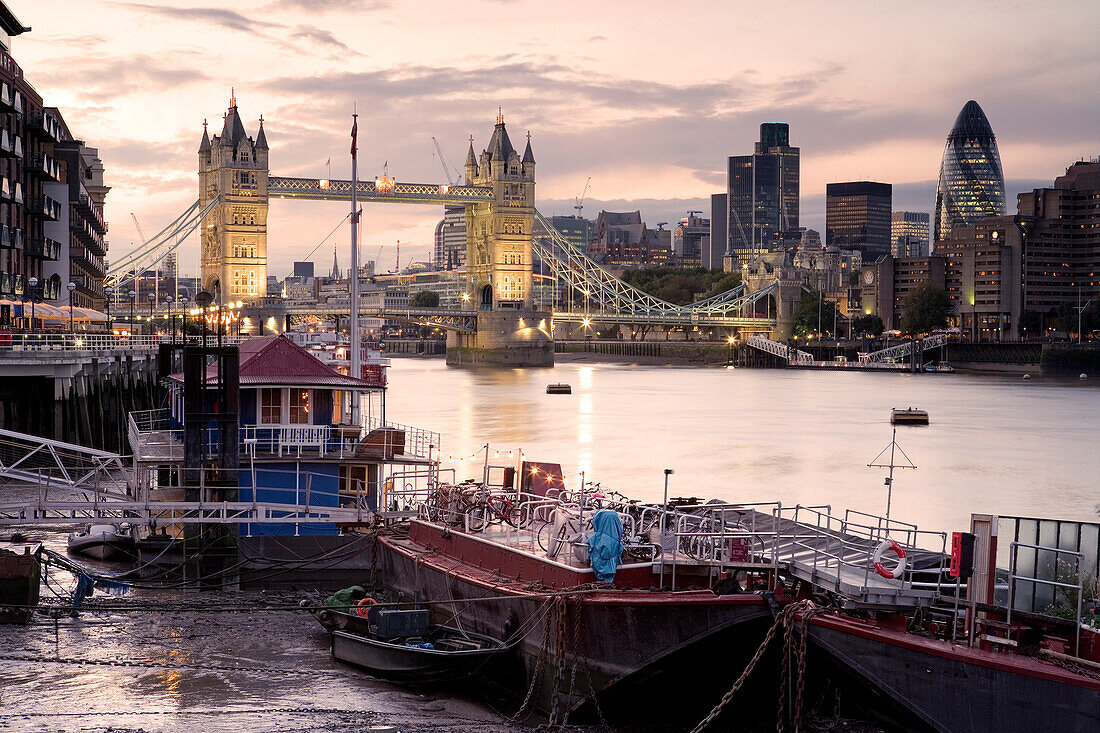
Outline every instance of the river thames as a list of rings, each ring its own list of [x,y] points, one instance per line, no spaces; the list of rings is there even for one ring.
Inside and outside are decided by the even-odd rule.
[[[886,506],[885,469],[867,467],[891,441],[890,408],[915,406],[930,411],[929,427],[899,427],[896,440],[918,469],[896,471],[891,517],[937,531],[967,530],[971,512],[1097,521],[1096,481],[1100,466],[1100,382],[1011,375],[853,373],[849,372],[636,365],[590,361],[572,354],[553,369],[449,369],[441,359],[395,358],[390,373],[387,419],[441,432],[442,455],[468,458],[443,463],[461,478],[481,476],[484,443],[504,455],[490,454],[490,463],[505,465],[522,451],[525,459],[560,463],[571,487],[578,486],[579,474],[638,499],[660,500],[664,468],[674,468],[669,494],[743,502],[780,500],[784,506],[825,504],[881,514]],[[570,383],[572,395],[546,395],[545,386],[552,382]]]

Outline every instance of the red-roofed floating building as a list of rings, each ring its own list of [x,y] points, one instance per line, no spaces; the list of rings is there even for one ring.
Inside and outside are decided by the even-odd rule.
[[[440,443],[438,433],[386,422],[384,365],[380,365],[358,378],[346,375],[325,364],[283,335],[243,340],[239,346],[237,430],[240,465],[237,487],[237,501],[292,505],[308,508],[359,507],[375,513],[398,501],[386,491],[394,487],[394,476],[427,478],[434,467],[433,456]],[[176,480],[184,468],[186,407],[183,372],[167,376],[168,408],[130,415],[130,436],[135,463],[143,473],[143,484],[170,491],[183,483]],[[337,523],[254,523],[242,525],[241,536],[272,534],[339,534]],[[215,455],[220,433],[211,427],[203,430],[205,454]],[[212,393],[204,397],[203,413],[216,415],[227,410]],[[207,384],[217,379],[217,367],[207,366]],[[353,425],[351,405],[359,404],[359,422]]]

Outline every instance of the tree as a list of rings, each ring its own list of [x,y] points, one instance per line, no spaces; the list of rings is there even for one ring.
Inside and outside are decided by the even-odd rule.
[[[863,315],[854,318],[852,322],[852,332],[853,336],[868,335],[874,337],[878,337],[884,330],[884,324],[881,318],[877,315]]]
[[[800,309],[794,318],[793,325],[795,335],[806,336],[817,333],[832,335],[835,323],[838,317],[838,312],[834,303],[824,298],[823,294],[819,292],[803,294],[802,303]]]
[[[946,290],[929,283],[925,283],[912,292],[904,302],[901,323],[901,330],[910,335],[925,334],[937,329],[945,328],[954,312],[954,307]]]
[[[410,302],[410,307],[417,308],[435,308],[439,306],[439,294],[430,290],[422,290],[414,295]]]

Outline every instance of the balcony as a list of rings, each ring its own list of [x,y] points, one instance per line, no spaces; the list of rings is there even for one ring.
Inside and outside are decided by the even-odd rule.
[[[12,194],[12,198],[13,202],[20,205],[24,204],[23,186],[22,183],[16,182],[13,187]]]
[[[26,210],[29,215],[54,221],[58,220],[61,214],[60,205],[57,201],[48,196],[43,195],[28,198],[26,208]]]
[[[79,242],[97,252],[101,253],[105,252],[102,241],[102,237],[98,233],[88,221],[79,217],[74,217],[70,219],[70,230]]]
[[[14,136],[13,147],[13,153],[15,157],[22,159],[24,155],[23,141],[21,137]]]
[[[0,130],[0,157],[13,157],[15,156],[13,141],[13,137],[9,131],[5,129],[6,130]]]
[[[47,237],[27,237],[24,250],[26,255],[30,257],[36,257],[44,260],[55,261],[59,259],[61,247],[60,243]]]
[[[91,252],[86,247],[70,246],[69,257],[72,264],[81,268],[89,272],[93,277],[103,277],[106,273],[106,267],[104,258]]]
[[[14,101],[14,91],[9,83],[4,82],[0,84],[0,112],[10,113],[15,111]]]
[[[27,161],[26,168],[28,175],[47,180],[56,182],[60,182],[60,165],[58,161],[45,153],[36,153]]]
[[[78,210],[92,225],[100,235],[105,235],[108,230],[108,226],[101,213],[90,199],[88,195],[81,193],[75,203]]]
[[[28,115],[26,126],[28,133],[35,134],[48,140],[56,142],[60,141],[61,134],[59,123],[51,116],[40,110],[34,110]]]
[[[14,91],[12,104],[15,114],[22,115],[24,111],[23,95],[18,91]]]
[[[22,250],[24,247],[24,233],[22,229],[11,227],[11,247],[17,250]]]

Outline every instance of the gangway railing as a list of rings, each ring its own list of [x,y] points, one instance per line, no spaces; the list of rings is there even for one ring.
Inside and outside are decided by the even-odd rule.
[[[909,357],[913,352],[914,344],[920,344],[923,351],[941,347],[948,342],[945,334],[934,334],[918,341],[910,340],[892,347],[869,353],[860,353],[858,357],[860,362],[881,362]]]
[[[803,351],[789,345],[773,341],[759,334],[754,334],[745,341],[749,346],[784,359],[793,364],[808,363],[814,361],[814,356],[808,352]]]

